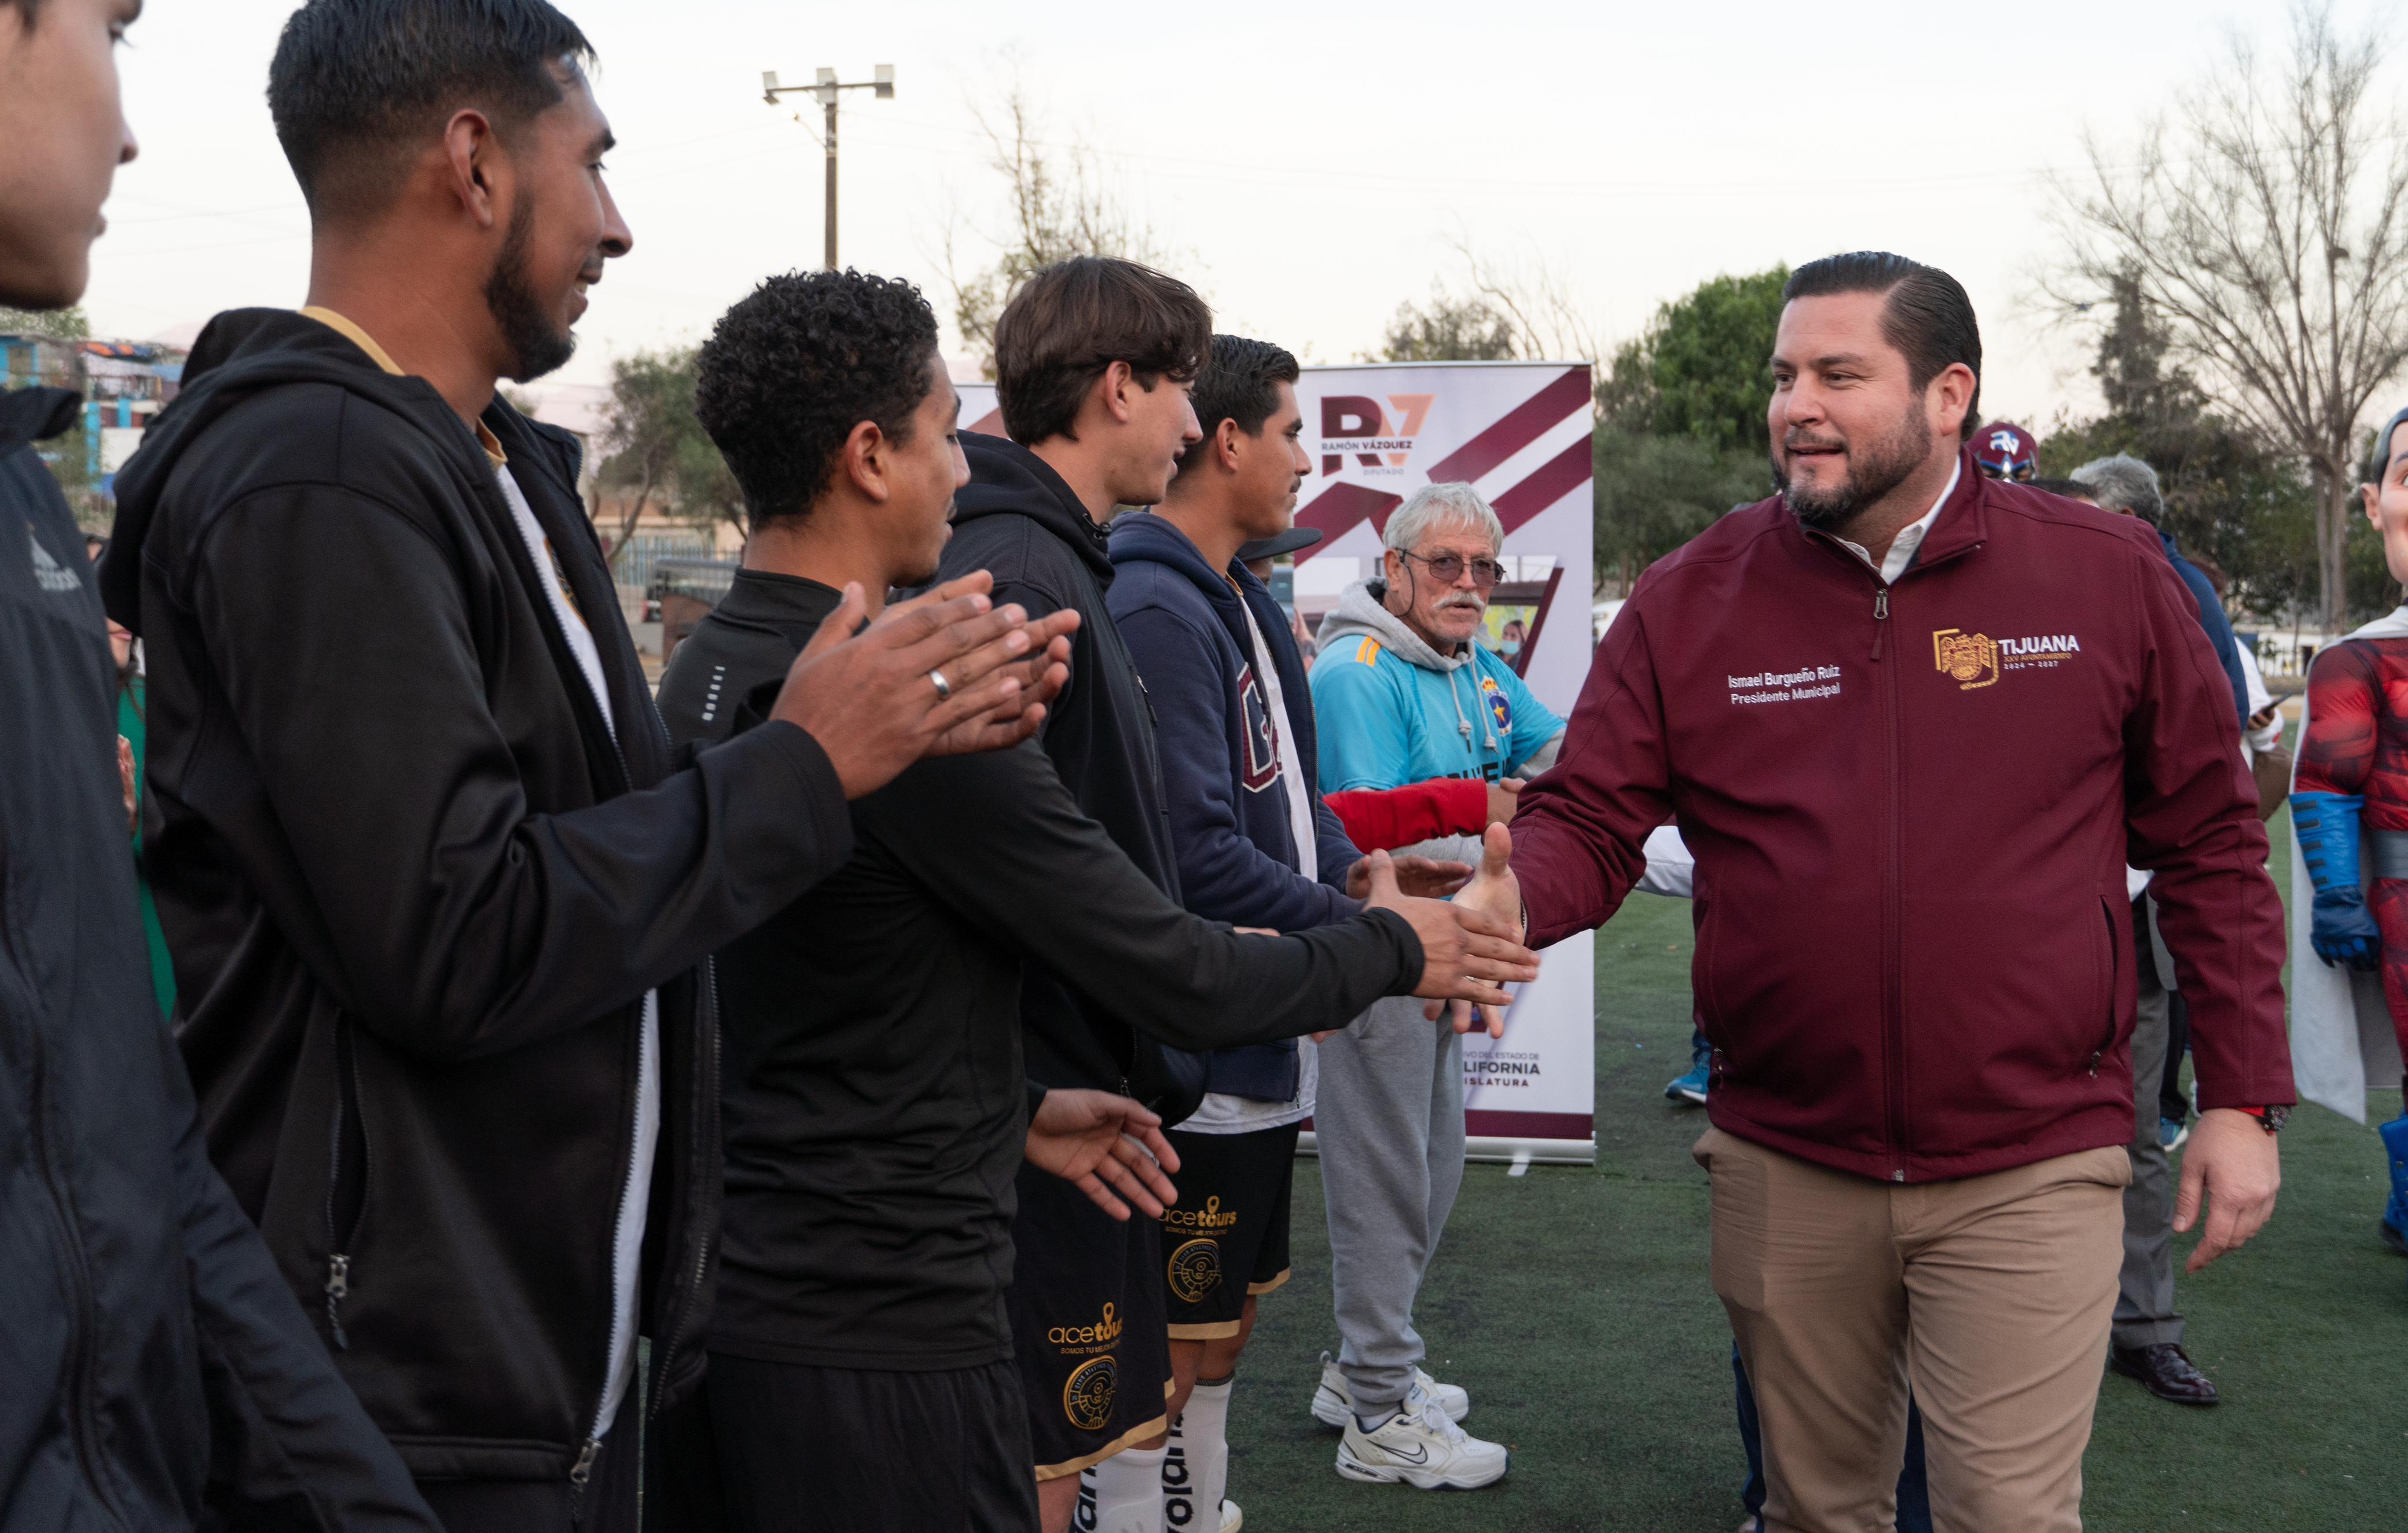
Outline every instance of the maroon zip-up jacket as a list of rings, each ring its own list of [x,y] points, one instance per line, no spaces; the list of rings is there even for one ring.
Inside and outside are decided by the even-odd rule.
[[[1713,1052],[1709,1117],[1727,1132],[1831,1168],[1906,1183],[1982,1174],[2131,1139],[2134,1110],[2128,1048],[2137,989],[2125,864],[2152,870],[2162,931],[2188,999],[2200,1107],[2261,1106],[2293,1100],[2280,981],[2282,922],[2228,686],[2184,588],[2145,524],[1979,474],[1971,455],[1912,567],[1892,586],[1830,536],[1803,529],[1777,498],[1734,512],[1646,573],[1598,650],[1556,766],[1522,792],[1513,858],[1536,948],[1605,921],[1645,868],[1644,837],[1674,814],[1696,858],[1694,996]]]

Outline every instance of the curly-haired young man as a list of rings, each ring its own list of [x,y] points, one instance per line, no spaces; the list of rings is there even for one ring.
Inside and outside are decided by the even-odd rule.
[[[1038,1516],[1027,1417],[1005,1308],[1018,1169],[1112,1219],[1160,1214],[1173,1189],[1154,1161],[1176,1168],[1155,1114],[1111,1090],[1030,1087],[1024,1072],[1019,1005],[1024,961],[1076,970],[1089,995],[1188,1045],[1293,1036],[1361,998],[1412,988],[1463,950],[1450,910],[1383,889],[1373,913],[1300,937],[1244,936],[1182,911],[1078,807],[1045,754],[1030,748],[916,766],[852,808],[853,854],[842,868],[721,954],[727,1050],[723,1266],[709,1389],[724,1502],[738,1530],[1032,1528]],[[659,695],[674,735],[709,752],[758,725],[791,659],[837,614],[843,586],[879,593],[934,575],[955,488],[968,478],[932,312],[910,285],[846,271],[773,278],[724,315],[701,352],[697,410],[743,488],[752,536],[728,596],[679,650]],[[1110,1338],[1089,1337],[1080,1399],[1111,1397]]]

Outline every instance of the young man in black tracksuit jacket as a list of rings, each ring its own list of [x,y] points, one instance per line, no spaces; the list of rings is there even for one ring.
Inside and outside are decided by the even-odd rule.
[[[1030,1441],[1005,1311],[1016,1175],[1025,1151],[1037,1171],[1078,1181],[1091,1172],[1071,1152],[1092,1137],[1117,1147],[1125,1125],[1161,1144],[1152,1113],[1101,1090],[1052,1090],[1032,1115],[1025,1105],[1020,1000],[1024,953],[1079,975],[1083,995],[1188,1044],[1295,1034],[1358,997],[1415,988],[1426,962],[1412,922],[1453,924],[1443,908],[1386,895],[1370,916],[1295,938],[1241,936],[1182,912],[1077,808],[1047,756],[1035,746],[921,765],[852,806],[855,849],[847,866],[720,954],[727,1052],[723,1264],[709,1388],[728,1512],[738,1529],[840,1527],[852,1533],[1036,1526]],[[775,277],[723,317],[699,358],[698,409],[744,489],[752,529],[744,565],[724,602],[680,647],[660,691],[672,735],[710,753],[757,728],[778,679],[832,613],[847,580],[877,592],[933,575],[962,461],[953,442],[958,398],[942,371],[934,314],[910,285],[849,272]],[[1162,1205],[1122,1175],[1119,1185],[1149,1212]],[[1113,1195],[1087,1185],[1086,1196],[1127,1217]]]
[[[44,456],[82,450],[66,437],[83,406],[81,391],[36,385],[0,391],[0,1528],[11,1533],[100,1529],[165,1533],[229,1526],[266,1533],[437,1533],[437,1526],[397,1458],[337,1373],[244,1211],[209,1163],[186,1072],[154,998],[127,834],[136,795],[121,777],[116,666],[84,538]],[[0,184],[0,304],[38,311],[65,308],[82,295],[101,208],[135,144],[121,114],[113,45],[136,18],[131,0],[50,0],[0,7],[0,140],[9,147]]]
[[[145,638],[150,664],[148,856],[179,982],[180,1035],[212,1155],[348,1379],[452,1531],[633,1526],[638,1410],[654,1420],[691,1395],[703,1367],[719,1196],[718,1039],[706,958],[842,863],[853,843],[845,799],[882,783],[948,724],[924,671],[953,666],[967,701],[982,689],[953,656],[900,648],[910,616],[798,666],[769,727],[677,772],[578,488],[577,439],[519,416],[493,387],[558,364],[585,284],[629,239],[591,166],[608,128],[575,66],[582,36],[540,0],[459,6],[314,0],[287,25],[269,98],[320,224],[308,311],[236,310],[212,321],[187,363],[183,388],[118,480],[119,523],[101,577],[111,614]],[[494,70],[533,75],[553,97],[466,176],[421,117],[380,111],[393,91],[512,106]],[[638,1336],[651,1339],[649,1376],[636,1377]]]
[[[1159,501],[1182,448],[1197,437],[1186,393],[1210,344],[1210,313],[1186,285],[1123,260],[1078,257],[1035,275],[1008,306],[996,333],[999,404],[1012,439],[962,434],[971,480],[959,493],[941,570],[991,569],[997,595],[1039,614],[1077,610],[1070,679],[1041,730],[1043,750],[1071,798],[1171,901],[1180,897],[1176,851],[1154,737],[1152,703],[1105,601],[1113,575],[1104,523],[1116,506]],[[1047,1533],[1068,1526],[1082,1469],[1164,1432],[1169,1377],[1155,1220],[1115,1224],[1054,1178],[1023,1168],[1009,1316],[1028,1402]],[[1079,970],[1031,963],[1022,991],[1027,1073],[1039,1085],[1124,1091],[1177,1123],[1201,1099],[1204,1062],[1165,1045],[1147,1016],[1127,1017],[1082,989]],[[1187,1042],[1237,1043],[1258,1038],[1245,1017],[1231,1017],[1225,1037]]]

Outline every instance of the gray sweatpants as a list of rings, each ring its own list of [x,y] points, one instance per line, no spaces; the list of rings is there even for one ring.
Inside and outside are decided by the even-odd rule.
[[[2170,997],[2161,981],[2144,901],[2136,907],[2135,927],[2139,986],[2136,1024],[2131,1043],[2136,1124],[2128,1153],[2133,1176],[2123,1196],[2124,1252],[2112,1329],[2113,1344],[2126,1349],[2183,1340],[2185,1318],[2175,1310],[2172,1228],[2175,1183],[2170,1156],[2159,1140],[2159,1094],[2170,1034]]]
[[[1426,1352],[1412,1321],[1414,1300],[1462,1182],[1465,1141],[1461,1040],[1448,1023],[1425,1020],[1419,998],[1384,999],[1320,1045],[1320,1073],[1314,1122],[1324,1180],[1336,1319],[1341,1339],[1340,1361],[1356,1412],[1374,1419],[1400,1403]]]

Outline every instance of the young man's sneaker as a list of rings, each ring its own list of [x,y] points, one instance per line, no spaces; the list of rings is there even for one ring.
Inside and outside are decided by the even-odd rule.
[[[1314,1418],[1324,1426],[1342,1428],[1353,1417],[1351,1392],[1341,1369],[1329,1353],[1323,1352],[1321,1380],[1310,1408]],[[1412,1385],[1431,1400],[1453,1421],[1460,1423],[1469,1414],[1469,1405],[1468,1392],[1458,1386],[1435,1381],[1425,1370],[1415,1368]]]
[[[1243,1526],[1243,1513],[1237,1503],[1224,1497],[1220,1511],[1219,1533],[1240,1533]]]
[[[2158,1135],[2162,1150],[2170,1153],[2182,1146],[2187,1139],[2190,1130],[2187,1119],[2179,1120],[2161,1117]]]
[[[1424,1394],[1417,1390],[1408,1396],[1403,1409],[1368,1429],[1349,1411],[1336,1459],[1337,1471],[1347,1479],[1374,1483],[1404,1483],[1421,1489],[1473,1489],[1490,1484],[1507,1473],[1510,1454],[1503,1445],[1471,1438]]]

